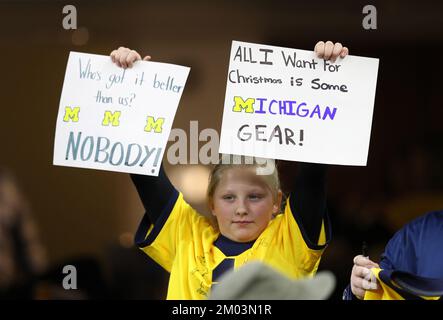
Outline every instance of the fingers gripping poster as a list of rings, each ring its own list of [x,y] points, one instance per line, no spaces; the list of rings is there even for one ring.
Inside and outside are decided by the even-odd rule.
[[[219,152],[224,153],[308,162],[347,165],[366,165],[368,154],[378,68],[378,59],[355,56],[348,56],[333,62],[317,58],[314,52],[310,51],[233,41],[231,49]]]
[[[158,175],[159,170],[169,135],[176,112],[190,69],[187,67],[163,63],[139,61],[130,69],[124,69],[116,66],[109,56],[71,52],[68,61],[60,102],[57,120],[53,161],[54,165],[96,169],[150,175]]]

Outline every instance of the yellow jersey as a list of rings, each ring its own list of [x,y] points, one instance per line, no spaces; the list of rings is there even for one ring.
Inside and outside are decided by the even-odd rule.
[[[313,276],[316,272],[324,249],[330,238],[330,229],[327,219],[323,220],[320,235],[317,243],[313,245],[308,245],[309,240],[305,239],[303,229],[296,221],[289,205],[289,197],[286,201],[284,212],[279,214],[269,222],[267,227],[256,240],[250,243],[237,243],[222,236],[218,230],[212,225],[210,220],[197,212],[185,201],[182,194],[178,193],[174,197],[154,225],[149,222],[149,218],[145,215],[137,232],[136,238],[137,246],[170,273],[167,299],[206,299],[209,295],[212,286],[217,284],[218,277],[227,270],[240,267],[250,261],[258,260],[265,263],[293,279],[309,276]]]

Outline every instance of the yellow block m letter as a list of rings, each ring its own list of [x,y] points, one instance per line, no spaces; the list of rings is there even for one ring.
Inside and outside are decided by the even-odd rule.
[[[144,131],[149,132],[154,128],[154,132],[159,133],[163,132],[162,131],[162,126],[164,122],[164,118],[158,118],[156,121],[152,116],[148,116],[147,121],[146,127],[145,127]]]
[[[121,114],[121,111],[117,111],[113,112],[109,111],[105,111],[104,118],[102,124],[104,126],[109,126],[110,123],[112,123],[112,126],[119,126],[119,118]]]
[[[244,108],[246,113],[253,113],[254,111],[253,104],[255,103],[255,99],[253,98],[248,98],[245,102],[242,97],[236,96],[235,95],[234,100],[235,104],[233,108],[233,111],[236,112],[241,112]]]
[[[73,108],[69,107],[65,107],[65,114],[63,120],[65,122],[70,122],[68,121],[72,120],[72,122],[77,122],[79,121],[78,114],[80,110],[80,107],[75,107]]]

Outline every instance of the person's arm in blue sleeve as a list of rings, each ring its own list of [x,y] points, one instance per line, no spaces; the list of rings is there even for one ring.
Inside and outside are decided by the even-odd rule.
[[[310,247],[317,247],[323,220],[327,216],[326,195],[326,178],[327,166],[321,164],[303,163],[299,163],[296,177],[294,190],[291,193],[289,199],[290,207],[306,241]]]
[[[171,183],[164,170],[163,164],[162,163],[158,177],[133,174],[130,175],[145,209],[149,216],[151,222],[154,223],[159,217],[170,201],[172,197],[176,196],[178,192]]]

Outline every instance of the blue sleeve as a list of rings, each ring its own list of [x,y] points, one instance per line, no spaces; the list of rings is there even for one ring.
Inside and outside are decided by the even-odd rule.
[[[290,207],[295,219],[299,224],[304,237],[307,237],[309,243],[317,244],[324,218],[327,218],[326,191],[326,179],[327,165],[310,163],[305,163],[299,162],[298,167],[294,190],[291,192],[289,200]]]
[[[420,231],[416,227],[416,219],[406,225],[398,231],[395,234],[390,240],[386,246],[381,258],[380,265],[380,269],[405,271],[410,273],[417,274],[417,260],[416,243],[420,238]]]
[[[381,256],[381,260],[379,264],[381,269],[391,270],[398,269],[405,266],[408,263],[405,263],[405,251],[407,251],[402,243],[403,238],[405,237],[403,229],[399,230],[390,240],[386,246],[384,251]]]
[[[352,292],[350,283],[345,289],[343,293],[342,299],[345,300],[359,300]]]
[[[397,232],[387,245],[380,264],[381,268],[402,271],[414,274],[421,277],[438,278],[443,278],[443,251],[441,248],[443,241],[443,211],[435,211],[426,214],[410,222]]]
[[[166,207],[168,207],[171,198],[176,197],[178,192],[171,183],[164,170],[163,165],[161,166],[158,177],[132,174],[130,175],[145,209],[149,214],[149,220],[148,224],[152,222],[155,223]]]

